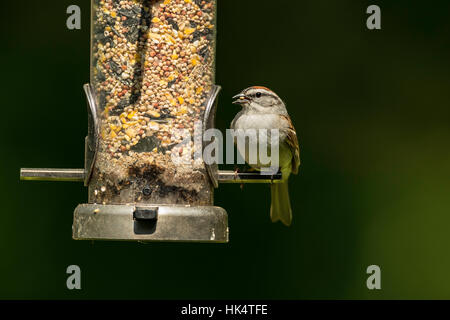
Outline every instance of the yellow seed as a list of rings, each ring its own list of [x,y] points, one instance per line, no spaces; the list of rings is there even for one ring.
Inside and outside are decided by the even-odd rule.
[[[115,132],[116,132],[120,131],[122,127],[121,126],[111,125],[110,124],[110,129]]]
[[[178,102],[174,99],[171,99],[170,101],[171,105],[175,106],[177,103]]]
[[[116,12],[111,12],[111,16],[114,18],[116,18],[117,14]]]
[[[138,121],[129,121],[131,122],[127,122],[122,125],[122,127],[123,129],[127,129],[138,124]]]
[[[159,23],[161,21],[158,17],[154,17],[152,20],[153,23]]]
[[[178,97],[178,100],[180,104],[183,104],[184,102],[184,98],[182,97]]]
[[[152,151],[152,152],[156,152],[154,153],[158,152],[158,148],[156,146]]]
[[[188,110],[187,107],[182,107],[179,112],[181,115],[186,114]]]
[[[127,117],[129,117],[127,118],[131,120],[136,114],[136,111],[133,111],[129,113]]]
[[[166,5],[170,3],[172,1],[170,0],[165,0],[164,3]]]
[[[153,111],[150,111],[148,112],[151,117],[154,118],[159,118],[160,116],[161,115],[157,112]]]
[[[196,29],[194,28],[186,28],[184,31],[185,34],[188,35],[189,35],[195,32]]]
[[[166,37],[166,41],[171,42],[169,43],[175,44],[176,42],[174,38],[172,36],[168,35]]]
[[[204,88],[203,87],[199,87],[198,89],[197,87],[196,94],[199,95],[203,92]]]
[[[133,138],[137,135],[137,134],[136,130],[135,130],[131,128],[129,130],[128,128],[125,132],[128,137]]]
[[[179,56],[177,55],[179,54],[174,54],[170,57],[174,60],[177,60]]]
[[[111,131],[110,134],[110,138],[113,139],[117,137],[117,135],[115,131]]]
[[[198,60],[194,58],[191,60],[191,64],[194,66],[198,65]]]
[[[110,26],[108,26],[104,29],[107,31],[111,31],[112,30]]]
[[[184,0],[186,4],[187,3],[192,3],[192,1],[190,0]]]

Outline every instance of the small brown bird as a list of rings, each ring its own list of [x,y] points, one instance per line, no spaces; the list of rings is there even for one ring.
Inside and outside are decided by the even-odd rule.
[[[246,130],[250,129],[259,130],[264,129],[269,131],[272,129],[279,129],[279,137],[278,141],[279,159],[278,163],[281,169],[282,175],[282,183],[273,183],[271,186],[271,208],[270,213],[272,222],[280,221],[287,226],[290,226],[292,221],[292,211],[289,197],[288,180],[291,173],[298,174],[300,163],[300,151],[296,131],[289,116],[284,103],[275,92],[265,87],[255,86],[246,89],[234,97],[235,101],[232,103],[242,105],[242,110],[235,116],[230,128],[236,130],[241,129]],[[261,171],[264,167],[259,160],[259,153],[256,151],[258,155],[258,160],[256,164],[249,163],[249,146],[244,147],[247,149],[240,150],[238,145],[238,150],[248,164],[255,169]],[[269,147],[271,147],[270,142],[268,138]]]

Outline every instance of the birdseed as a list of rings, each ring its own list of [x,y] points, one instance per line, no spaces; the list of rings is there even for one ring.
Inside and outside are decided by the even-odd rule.
[[[176,130],[186,130],[193,136],[195,122],[203,119],[207,97],[214,83],[215,31],[216,4],[214,0],[93,0],[92,55],[91,82],[94,88],[101,122],[101,133],[99,151],[89,191],[91,203],[121,204],[128,203],[212,205],[212,188],[203,162],[190,157],[196,151],[193,141],[179,147],[183,140]],[[174,153],[192,158],[187,164],[175,164],[171,157]]]

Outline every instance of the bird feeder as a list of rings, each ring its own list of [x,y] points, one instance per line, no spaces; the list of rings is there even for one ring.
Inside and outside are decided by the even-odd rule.
[[[253,173],[237,173],[218,170],[218,165],[208,165],[200,158],[191,156],[204,150],[204,143],[195,144],[196,135],[202,138],[205,131],[214,127],[219,89],[215,82],[216,0],[92,0],[91,51],[90,83],[83,86],[88,104],[88,135],[85,142],[85,158],[84,169],[21,169],[21,180],[62,181],[80,181],[88,188],[88,203],[79,205],[74,212],[73,239],[80,240],[182,241],[227,243],[229,231],[226,211],[213,205],[214,189],[221,183],[271,183],[281,179],[280,175],[269,177]],[[193,139],[186,140],[182,133],[192,135]],[[183,159],[188,161],[175,162],[173,157]]]

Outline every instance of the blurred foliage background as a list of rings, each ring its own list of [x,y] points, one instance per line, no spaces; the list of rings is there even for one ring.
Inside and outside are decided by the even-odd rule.
[[[79,184],[19,182],[19,167],[44,167],[77,168],[83,165],[84,138],[87,132],[86,107],[82,85],[89,81],[89,0],[1,1],[1,125],[2,155],[0,159],[0,299],[77,299],[100,298],[151,299],[193,298],[316,299],[413,299],[450,298],[450,211],[450,124],[450,18],[450,1],[426,1],[279,0],[218,0],[217,83],[223,87],[217,126],[226,129],[239,108],[231,104],[231,97],[247,86],[264,85],[273,89],[286,101],[299,135],[302,152],[301,174],[291,178],[291,194],[295,220],[291,229],[269,222],[269,186],[246,186],[242,192],[238,185],[224,185],[216,192],[216,204],[228,209],[231,241],[228,245],[188,244],[150,244],[103,242],[78,242],[71,239],[72,213],[77,204],[87,202],[87,191]],[[67,6],[77,3],[82,9],[82,31],[68,31],[65,25]],[[382,8],[382,31],[369,31],[366,27],[366,7],[376,3]],[[366,287],[366,267],[373,264],[380,265],[382,272],[382,291],[369,291]],[[82,291],[66,290],[66,268],[73,263],[82,268]]]

